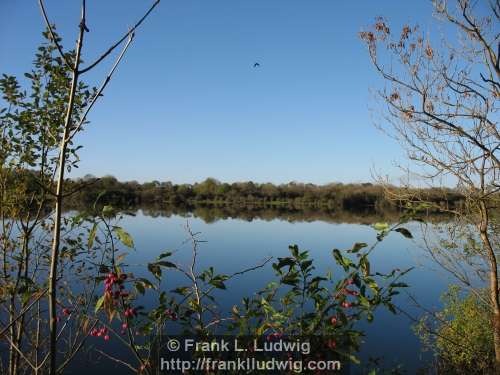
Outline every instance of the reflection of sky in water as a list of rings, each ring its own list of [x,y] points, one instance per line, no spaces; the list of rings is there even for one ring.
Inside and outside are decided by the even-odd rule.
[[[189,223],[193,232],[201,232],[198,239],[208,241],[199,245],[198,270],[213,266],[217,272],[229,274],[256,265],[268,256],[287,256],[289,244],[297,244],[303,250],[310,250],[318,272],[325,272],[335,265],[331,253],[332,248],[348,249],[356,242],[374,243],[376,232],[369,226],[353,224],[334,224],[316,221],[296,223],[277,220],[270,221],[256,220],[250,222],[237,219],[220,220],[209,225],[197,218],[190,218]],[[404,269],[413,266],[419,266],[403,279],[411,286],[407,291],[416,296],[420,304],[428,308],[439,307],[439,296],[445,289],[448,283],[444,275],[431,271],[429,267],[435,268],[416,244],[397,233],[392,233],[371,254],[372,271],[387,272],[394,268]],[[182,244],[188,237],[183,227],[187,219],[177,216],[155,218],[146,216],[139,211],[136,216],[125,216],[120,224],[133,236],[137,250],[125,258],[128,264],[144,264],[154,259],[159,253],[167,250],[175,252],[172,260],[187,266],[191,259],[191,247],[189,243]],[[414,336],[408,319],[401,315],[395,316],[381,309],[376,316],[374,324],[363,323],[367,338],[362,353],[363,358],[384,356],[384,365],[402,364],[411,374],[417,366],[421,356],[418,339]],[[242,298],[263,287],[272,279],[272,268],[268,266],[228,282],[228,291],[217,293],[217,301],[224,308],[238,303]],[[167,272],[163,288],[170,290],[180,285],[189,285],[184,276],[174,272]],[[402,294],[396,301],[399,306],[414,314],[418,314],[418,310],[412,307],[406,295]],[[419,226],[410,223],[407,227],[418,238]]]

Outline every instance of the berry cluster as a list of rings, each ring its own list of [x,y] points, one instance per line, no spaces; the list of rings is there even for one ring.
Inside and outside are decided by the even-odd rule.
[[[72,311],[68,308],[63,308],[62,312],[64,316],[69,317],[71,315]]]
[[[105,341],[109,341],[110,337],[108,334],[108,329],[105,327],[100,327],[102,328],[98,329],[95,328],[91,330],[90,335],[93,337],[102,337]]]
[[[125,290],[125,283],[127,279],[127,275],[122,273],[118,275],[114,272],[110,272],[106,277],[104,281],[104,298],[114,306],[120,305],[120,301],[124,309],[124,316],[127,320],[121,324],[121,334],[124,334],[129,327],[129,323],[128,319],[131,319],[137,316],[137,309],[130,306],[130,304],[125,300],[130,296],[129,292]],[[99,336],[100,330],[95,330],[91,332],[91,336]],[[107,340],[105,335],[104,339],[108,341],[109,337]]]
[[[137,313],[136,309],[130,307],[126,308],[126,309],[124,313],[125,317],[130,318],[136,317]]]
[[[124,291],[124,283],[127,278],[127,274],[121,274],[118,277],[116,273],[109,273],[106,278],[104,282],[104,291],[107,296],[112,297],[116,299],[121,296],[128,296],[128,293]]]
[[[346,294],[348,294],[354,296],[359,296],[359,292],[358,291],[350,290],[346,288],[344,290],[345,295]]]
[[[346,279],[344,283],[344,287],[336,294],[335,298],[338,299],[345,299],[345,296],[355,296],[355,297],[359,296],[359,292],[355,290],[349,289],[348,290],[347,286],[355,284],[353,279]],[[346,308],[350,308],[356,304],[345,300],[341,303],[341,307]]]
[[[125,287],[124,284],[127,279],[127,274],[120,274],[119,277],[116,273],[112,272],[107,275],[107,276],[104,282],[104,291],[106,299],[111,300],[113,305],[118,305],[121,298],[126,298],[130,296],[129,292],[125,291]],[[131,307],[126,305],[124,314],[126,318],[131,318],[136,317],[137,313],[135,309]]]
[[[176,313],[170,309],[166,309],[165,311],[165,315],[173,321],[176,321],[178,318]]]

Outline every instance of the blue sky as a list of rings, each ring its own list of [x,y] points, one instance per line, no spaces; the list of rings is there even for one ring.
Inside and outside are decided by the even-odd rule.
[[[372,168],[396,178],[401,173],[392,165],[405,160],[399,145],[374,128],[369,108],[375,105],[369,90],[383,85],[370,63],[366,49],[356,34],[380,15],[386,16],[394,27],[417,22],[425,29],[433,24],[431,0],[406,1],[386,0],[341,1],[327,0],[163,0],[141,29],[103,97],[89,117],[91,123],[78,139],[83,146],[80,168],[72,176],[112,174],[121,180],[195,182],[210,176],[229,182],[247,180],[280,183],[294,181],[318,183],[372,181]],[[0,4],[0,72],[21,76],[23,72],[28,71],[44,27],[37,1],[2,0]],[[83,59],[90,62],[126,31],[152,2],[144,0],[99,1],[87,0],[89,33],[83,52]],[[76,38],[79,13],[79,1],[46,0],[47,10],[68,48]],[[96,86],[113,61],[109,59],[96,71],[84,78]],[[253,68],[254,62],[260,62],[260,68]]]

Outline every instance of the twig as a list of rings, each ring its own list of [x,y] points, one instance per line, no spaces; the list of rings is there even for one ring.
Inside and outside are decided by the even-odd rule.
[[[15,318],[6,326],[0,331],[0,337],[18,320],[38,301],[42,296],[44,296],[48,289],[49,288],[45,288],[42,293],[41,291],[40,295],[36,298],[20,312],[18,316]]]
[[[43,2],[43,0],[39,0],[39,3],[41,11],[52,40],[63,60],[68,67],[72,70],[74,70],[74,69],[70,61],[68,60],[63,51],[62,48],[58,42],[54,32],[47,15]]]
[[[149,9],[139,21],[120,39],[114,44],[94,62],[87,67],[79,71],[80,75],[90,70],[100,63],[103,60],[117,47],[126,39],[129,34],[134,32],[141,24],[158,4],[160,3],[160,0],[156,0]]]
[[[113,360],[114,361],[127,367],[136,373],[139,372],[133,366],[123,361],[108,354],[98,349],[96,349],[94,350],[98,352],[109,359]]]
[[[124,47],[105,79],[96,93],[87,107],[76,127],[74,129],[70,134],[67,141],[70,141],[83,125],[85,122],[87,116],[97,100],[101,95],[103,91],[111,79],[113,74],[123,57],[134,38],[134,33],[131,29],[128,34],[128,40]]]
[[[70,196],[75,193],[87,187],[91,186],[101,180],[99,179],[101,178],[97,178],[89,182],[87,182],[69,192],[64,194],[63,196],[66,197]]]

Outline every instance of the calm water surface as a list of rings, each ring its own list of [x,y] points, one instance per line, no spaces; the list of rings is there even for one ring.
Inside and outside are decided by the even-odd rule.
[[[185,241],[188,237],[184,227],[188,221],[193,232],[200,232],[199,239],[208,241],[199,245],[198,271],[213,265],[217,272],[229,274],[257,264],[268,256],[279,257],[288,255],[288,246],[295,243],[303,250],[309,250],[319,274],[335,267],[331,252],[333,248],[348,249],[356,242],[374,243],[376,233],[369,225],[340,223],[328,223],[320,221],[302,222],[290,222],[278,219],[270,220],[255,219],[251,221],[230,218],[208,223],[191,215],[184,217],[173,215],[167,217],[146,215],[140,210],[134,215],[125,215],[120,224],[133,236],[137,250],[126,257],[128,264],[144,264],[154,259],[159,253],[167,250],[174,251],[173,259],[178,263],[189,265],[191,257],[191,247]],[[450,280],[427,258],[424,250],[420,249],[418,242],[420,229],[418,224],[412,223],[405,226],[413,232],[415,240],[406,239],[398,233],[392,233],[371,254],[372,271],[387,272],[395,268],[403,269],[415,266],[414,270],[405,276],[404,280],[411,286],[394,301],[399,306],[415,316],[422,312],[412,304],[406,293],[412,294],[425,308],[439,308],[439,295],[446,290]],[[410,320],[403,315],[394,315],[380,308],[373,324],[363,323],[362,327],[367,333],[360,357],[365,361],[370,357],[382,357],[384,366],[388,368],[400,365],[410,374],[429,361],[429,354],[422,354],[419,340],[413,333]],[[228,290],[217,295],[220,307],[229,307],[240,302],[242,297],[251,295],[274,277],[270,264],[265,267],[228,282]],[[179,273],[167,273],[164,287],[168,290],[187,283]]]

